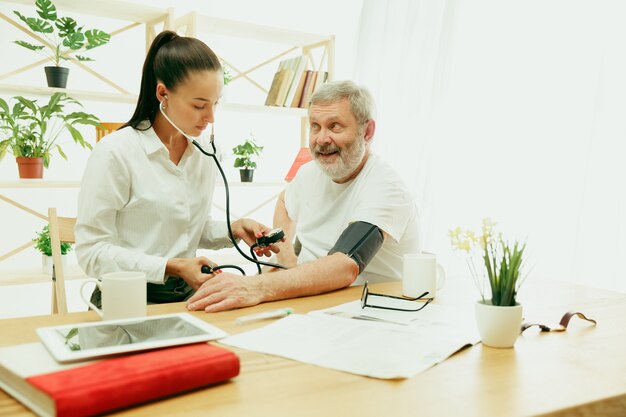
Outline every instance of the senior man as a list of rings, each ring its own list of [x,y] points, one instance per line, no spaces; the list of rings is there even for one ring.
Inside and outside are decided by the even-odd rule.
[[[294,179],[278,199],[274,216],[274,226],[283,228],[288,239],[279,245],[278,261],[289,269],[265,273],[252,277],[244,277],[229,273],[219,274],[202,285],[188,303],[188,309],[212,312],[254,305],[264,302],[323,293],[366,281],[373,282],[388,281],[401,278],[403,254],[418,251],[418,216],[414,198],[392,167],[370,151],[376,127],[372,114],[374,103],[368,91],[349,80],[326,83],[312,96],[309,107],[310,147],[315,163],[302,166]]]

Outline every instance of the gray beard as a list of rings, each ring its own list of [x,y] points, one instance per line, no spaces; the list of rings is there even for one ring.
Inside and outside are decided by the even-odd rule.
[[[313,150],[314,160],[323,172],[333,180],[337,181],[348,177],[355,171],[363,160],[366,153],[365,139],[363,135],[358,135],[360,136],[355,142],[345,149],[341,150],[335,145],[317,145]],[[319,152],[327,153],[338,151],[338,159],[332,163],[325,163],[319,160]]]

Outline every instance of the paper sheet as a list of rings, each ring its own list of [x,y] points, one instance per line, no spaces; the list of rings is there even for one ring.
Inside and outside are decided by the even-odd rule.
[[[469,330],[464,322],[455,324],[460,312],[431,304],[419,313],[405,313],[412,316],[412,320],[401,316],[401,312],[367,310],[367,316],[399,321],[408,323],[394,323],[348,318],[324,313],[329,310],[363,314],[366,310],[362,310],[356,301],[329,309],[312,312],[307,315],[292,315],[264,327],[225,338],[219,341],[224,344],[258,352],[276,355],[324,367],[382,379],[409,378],[444,360],[463,347],[478,342],[473,322]],[[428,314],[422,314],[432,307]]]

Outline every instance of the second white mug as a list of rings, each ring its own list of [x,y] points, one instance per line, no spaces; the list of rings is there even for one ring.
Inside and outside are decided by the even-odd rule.
[[[446,277],[445,271],[442,266],[437,263],[435,255],[426,253],[416,253],[412,254],[405,254],[403,260],[403,287],[402,294],[407,297],[416,298],[425,292],[429,293],[424,297],[431,298],[435,298],[437,290],[442,288]]]
[[[115,272],[102,275],[102,282],[91,277],[83,283],[80,288],[80,293],[81,297],[85,303],[105,320],[111,320],[146,316],[147,306],[147,290],[145,273],[141,272]],[[83,292],[84,286],[92,281],[99,287],[101,292],[102,306],[101,310],[96,307]]]

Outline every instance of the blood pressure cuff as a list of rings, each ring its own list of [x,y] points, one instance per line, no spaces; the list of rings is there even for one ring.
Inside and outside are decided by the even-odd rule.
[[[359,268],[359,274],[363,271],[376,254],[382,245],[384,240],[382,231],[375,225],[362,221],[358,221],[352,223],[344,230],[332,249],[327,253],[331,255],[338,252],[344,253],[355,261]]]

